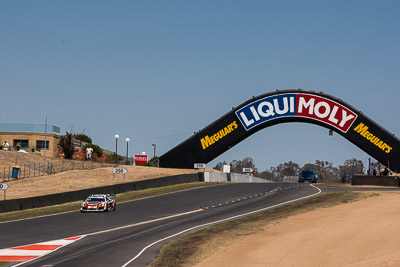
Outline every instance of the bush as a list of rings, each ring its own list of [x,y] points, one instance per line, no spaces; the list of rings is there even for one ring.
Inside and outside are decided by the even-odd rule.
[[[82,133],[83,134],[76,134],[72,137],[76,140],[77,140],[91,144],[92,144],[92,139],[88,136]]]
[[[125,159],[124,157],[120,155],[117,155],[114,153],[112,154],[108,156],[107,155],[106,162],[109,163],[115,163],[115,162],[117,158],[117,163],[118,163]]]
[[[83,147],[83,152],[84,150],[86,154],[86,150],[89,146],[90,147],[93,149],[93,155],[98,158],[102,156],[103,154],[103,150],[97,145],[92,144],[88,144]]]
[[[82,150],[74,152],[72,159],[77,160],[81,160],[85,159],[85,155],[86,156],[84,151]]]
[[[72,134],[67,132],[66,131],[66,135],[61,136],[58,146],[59,151],[63,153],[65,159],[72,159],[72,157],[74,153],[74,146],[72,143]]]

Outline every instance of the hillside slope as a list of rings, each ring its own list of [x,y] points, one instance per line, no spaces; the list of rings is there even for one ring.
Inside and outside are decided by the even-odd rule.
[[[59,172],[55,174],[21,179],[6,178],[5,182],[9,187],[6,193],[7,199],[12,199],[43,195],[77,190],[102,186],[143,180],[167,176],[194,173],[198,171],[191,169],[175,169],[140,166],[120,165],[119,167],[127,168],[128,172],[125,177],[121,174],[116,174],[113,179],[112,167],[104,167],[87,170],[74,170]],[[8,155],[15,155],[16,152],[4,151],[0,151],[0,166],[8,167],[13,165],[15,158]],[[18,157],[25,162],[34,163],[39,163],[44,159],[40,156],[34,155],[30,153]],[[53,162],[59,162],[59,159],[53,159]],[[0,181],[3,181],[3,177],[0,177]],[[212,170],[207,169],[207,171],[216,171]]]

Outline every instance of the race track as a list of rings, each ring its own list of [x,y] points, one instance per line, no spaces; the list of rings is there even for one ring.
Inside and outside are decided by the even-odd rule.
[[[117,203],[117,212],[99,213],[88,213],[82,214],[78,211],[59,215],[5,223],[0,224],[1,230],[0,249],[4,249],[79,236],[84,237],[51,253],[27,262],[14,262],[5,266],[87,266],[91,265],[102,266],[144,266],[152,260],[160,248],[166,243],[183,235],[222,220],[267,208],[310,196],[318,194],[320,190],[308,184],[278,183],[262,183],[260,184],[229,184],[189,190],[161,196],[123,203]]]

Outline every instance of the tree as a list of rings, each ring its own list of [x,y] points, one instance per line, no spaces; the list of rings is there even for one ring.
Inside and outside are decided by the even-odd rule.
[[[254,173],[257,173],[258,170],[257,169],[252,158],[248,157],[246,157],[242,160],[233,160],[230,164],[232,173],[241,173],[243,172],[243,168],[252,168]]]
[[[228,162],[225,161],[217,163],[215,167],[213,168],[216,170],[223,171],[223,166],[228,164],[226,163]]]
[[[62,136],[61,137],[59,142],[58,145],[59,150],[64,153],[64,158],[67,159],[72,159],[74,152],[74,146],[72,142],[72,133],[66,132],[66,134]]]
[[[305,164],[302,169],[314,170],[318,176],[318,180],[321,181],[328,182],[332,180],[337,180],[338,176],[338,168],[334,167],[332,162],[324,161],[316,160],[314,164],[310,163]]]
[[[84,142],[91,144],[92,144],[92,139],[90,137],[83,133],[79,134],[77,134],[73,135],[74,139]]]
[[[353,158],[345,161],[344,164],[339,166],[339,175],[342,180],[343,181],[350,178],[353,175],[358,174],[362,174],[364,173],[364,169],[363,162],[354,158]]]
[[[257,177],[272,181],[276,181],[277,180],[275,175],[272,171],[266,170],[265,171],[255,174]]]
[[[285,176],[297,176],[301,170],[299,165],[298,164],[291,161],[283,163],[282,163],[275,167],[271,167],[271,171],[275,173],[277,177],[282,179]]]

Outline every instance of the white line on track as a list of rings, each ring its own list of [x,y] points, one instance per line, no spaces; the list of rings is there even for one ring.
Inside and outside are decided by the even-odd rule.
[[[318,192],[310,195],[281,203],[257,210],[245,213],[227,218],[215,221],[200,225],[192,227],[177,233],[164,238],[158,240],[152,243],[145,247],[134,257],[123,265],[120,267],[125,267],[127,266],[138,258],[149,248],[161,242],[174,237],[193,230],[199,228],[204,227],[223,222],[235,219],[263,211],[274,208],[294,202],[304,199],[306,199],[317,195],[321,193],[322,192],[319,188],[314,186],[315,185],[310,185],[318,190]]]
[[[170,215],[171,216],[162,217],[157,219],[146,221],[128,225],[123,226],[109,229],[96,232],[87,234],[87,236],[89,236],[101,234],[119,230],[129,228],[147,224],[160,221],[178,217],[190,214],[195,213],[202,211],[201,209],[196,209],[198,210],[195,210],[178,214]]]

